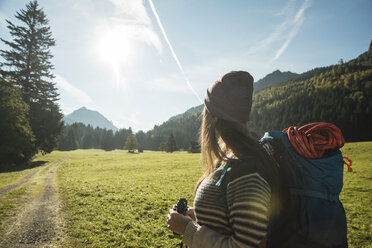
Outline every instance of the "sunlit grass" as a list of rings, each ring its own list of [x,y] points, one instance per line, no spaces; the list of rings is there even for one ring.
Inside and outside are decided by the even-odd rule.
[[[184,152],[167,153],[146,151],[139,154],[132,154],[119,150],[108,152],[100,150],[80,150],[68,152],[57,151],[35,159],[51,162],[63,161],[59,167],[57,180],[63,202],[62,213],[66,221],[67,240],[63,247],[176,247],[180,241],[179,237],[175,237],[167,228],[165,220],[168,210],[180,197],[187,197],[192,204],[194,186],[201,173],[200,154],[191,154]],[[341,196],[346,212],[348,224],[348,237],[350,247],[372,247],[371,235],[372,211],[371,197],[372,187],[371,183],[372,171],[372,142],[348,143],[342,150],[344,154],[353,160],[353,173],[348,173],[345,165],[344,186]],[[17,198],[25,194],[25,187],[7,194],[0,204],[0,220],[10,212],[17,204]],[[28,187],[32,187],[34,192],[38,191],[39,182],[38,177]],[[49,168],[45,168],[40,173],[41,177]]]
[[[30,168],[24,169],[20,168],[19,170],[8,172],[0,172],[0,188],[5,187],[9,185],[17,183],[23,177],[31,173],[39,167],[33,167],[35,168]]]
[[[372,142],[360,142],[358,143],[348,143],[342,149],[343,155],[348,157],[353,160],[352,169],[353,167],[353,172],[348,172],[345,165],[344,178],[344,186],[340,197],[346,211],[348,226],[348,240],[351,247],[372,247]]]
[[[27,189],[26,191],[26,186],[22,186],[22,187],[16,189],[0,197],[0,231],[2,231],[2,225],[5,219],[10,216],[10,214],[21,202],[22,197],[26,195]]]
[[[165,219],[169,209],[179,198],[186,197],[192,202],[193,197],[192,193],[195,183],[200,175],[199,154],[175,153],[148,152],[137,154],[131,154],[124,151],[118,151],[106,152],[98,150],[81,150],[72,152],[53,152],[49,158],[67,155],[70,159],[63,162],[58,171],[58,181],[65,205],[63,210],[66,214],[71,246],[102,247],[175,247],[180,241],[167,229]]]

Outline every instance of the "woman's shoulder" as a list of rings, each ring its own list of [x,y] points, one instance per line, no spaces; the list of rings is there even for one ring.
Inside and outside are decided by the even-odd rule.
[[[256,175],[261,177],[269,184],[271,183],[271,179],[267,170],[262,161],[259,157],[252,155],[251,156],[247,156],[243,158],[233,159],[232,159],[225,165],[229,167],[229,181],[232,181],[239,178],[240,177],[250,175]]]

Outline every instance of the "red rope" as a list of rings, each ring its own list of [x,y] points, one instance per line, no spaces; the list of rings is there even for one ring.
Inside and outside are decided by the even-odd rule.
[[[353,170],[351,166],[352,166],[352,160],[347,157],[343,157],[344,159],[344,164],[346,164],[348,168],[348,172],[352,172]],[[346,162],[348,161],[349,163]],[[347,161],[345,161],[346,159]]]
[[[344,144],[344,139],[341,130],[336,126],[330,123],[320,122],[307,124],[301,127],[288,127],[282,131],[287,133],[289,140],[294,149],[301,155],[307,158],[314,159],[323,157],[324,153],[328,151],[336,151],[341,148]]]

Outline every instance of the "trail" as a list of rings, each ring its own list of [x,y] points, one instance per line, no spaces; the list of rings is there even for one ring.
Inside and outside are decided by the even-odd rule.
[[[0,197],[5,194],[14,189],[28,182],[31,178],[42,170],[42,169],[47,167],[51,163],[47,163],[36,170],[32,172],[24,177],[18,182],[14,184],[12,184],[2,188],[0,188]]]
[[[53,165],[45,174],[42,179],[44,182],[41,192],[35,197],[29,196],[30,198],[25,205],[19,208],[19,212],[5,223],[3,225],[5,232],[0,239],[0,247],[49,247],[57,247],[61,240],[63,223],[59,213],[60,205],[56,183],[56,171],[61,162],[60,162]]]

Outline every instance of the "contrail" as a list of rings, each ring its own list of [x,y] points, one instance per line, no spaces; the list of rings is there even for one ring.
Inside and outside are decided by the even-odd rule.
[[[152,1],[153,0],[149,0],[150,5],[154,15],[155,15],[157,22],[168,45],[173,56],[173,57],[177,64],[179,68],[186,80],[186,82],[188,86],[192,91],[201,103],[203,102],[195,90],[192,86],[187,77],[179,60],[168,38],[161,22],[154,5]]]

